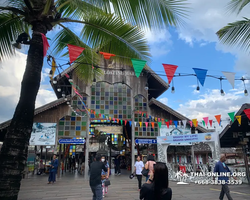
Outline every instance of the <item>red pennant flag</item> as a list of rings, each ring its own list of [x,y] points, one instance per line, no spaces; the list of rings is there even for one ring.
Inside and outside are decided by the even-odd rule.
[[[94,116],[96,114],[95,110],[94,112]]]
[[[169,120],[169,124],[172,125],[172,120]]]
[[[112,57],[110,56],[115,56],[115,54],[112,54],[104,52],[100,52],[100,54],[101,54],[105,57],[103,58],[108,60]]]
[[[168,129],[169,127],[169,122],[165,122],[167,126]]]
[[[219,124],[220,124],[221,116],[222,115],[216,115],[215,117],[218,123]]]
[[[42,32],[41,34],[43,42],[43,57],[45,57],[47,53],[47,51],[50,46],[48,42],[47,38]]]
[[[210,126],[212,127],[213,120],[209,120]]]
[[[128,120],[124,120],[125,124],[126,127],[127,121]]]
[[[85,48],[69,44],[68,43],[68,48],[70,60],[70,64],[75,61]]]
[[[93,110],[91,110],[91,113],[93,113]]]
[[[154,122],[151,122],[151,125],[154,130]]]
[[[176,70],[178,66],[174,65],[166,64],[162,64],[163,66],[168,79],[168,83],[170,84],[174,76]]]
[[[70,77],[67,73],[65,74],[66,78],[68,78],[69,80]]]
[[[248,109],[244,110],[244,111],[250,121],[250,109]]]
[[[100,113],[99,115],[100,119],[102,115]]]
[[[196,123],[196,127],[198,127],[198,120]]]

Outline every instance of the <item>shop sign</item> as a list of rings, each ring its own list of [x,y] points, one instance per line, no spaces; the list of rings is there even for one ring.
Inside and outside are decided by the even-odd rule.
[[[58,143],[59,142],[61,144],[84,144],[85,143],[85,139],[59,139]]]
[[[96,126],[95,129],[96,130],[104,132],[110,134],[123,134],[123,130],[122,128],[124,127],[120,126]]]
[[[135,140],[136,144],[157,144],[157,140],[155,139],[137,139]]]

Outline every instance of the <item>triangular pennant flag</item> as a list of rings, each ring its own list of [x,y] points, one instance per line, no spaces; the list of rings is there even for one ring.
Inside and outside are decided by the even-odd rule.
[[[96,114],[95,110],[94,112],[94,116]]]
[[[157,122],[157,117],[155,117],[155,121]]]
[[[146,126],[147,129],[148,126],[148,122],[144,122]]]
[[[163,117],[161,121],[164,122],[164,121]]]
[[[70,61],[70,64],[75,61],[85,48],[69,44],[68,45],[68,49]]]
[[[151,125],[154,130],[154,122],[151,122]]]
[[[99,115],[100,119],[102,115],[100,113]]]
[[[161,129],[162,122],[158,122],[159,129],[160,127]]]
[[[125,124],[126,127],[127,121],[128,120],[124,120]]]
[[[178,122],[179,121],[174,121],[175,126],[177,129]]]
[[[196,128],[197,126],[197,119],[192,119],[193,124]]]
[[[218,123],[219,124],[220,124],[221,116],[222,115],[216,115],[215,117]]]
[[[137,124],[137,123],[138,122],[134,122],[135,128]]]
[[[123,124],[123,120],[120,120],[121,124],[122,126]]]
[[[205,78],[206,80],[206,75],[208,70],[196,68],[193,68],[194,72],[195,71],[197,78],[202,86],[204,86]]]
[[[196,127],[198,127],[198,121],[196,121]]]
[[[116,121],[114,117],[113,120],[114,121]]]
[[[223,74],[227,79],[232,86],[234,90],[235,77],[235,74],[237,73],[232,72],[228,72],[222,71]]]
[[[115,54],[112,54],[104,52],[98,52],[104,56],[105,57],[103,58],[108,60],[112,57],[110,56],[115,56]]]
[[[204,120],[202,120],[203,126],[205,126],[206,125]]]
[[[213,120],[209,120],[210,126],[211,128],[212,126]]]
[[[204,122],[206,126],[207,126],[209,118],[210,117],[204,117],[203,120],[204,118]]]
[[[142,122],[139,122],[141,128],[142,125]]]
[[[174,76],[175,72],[178,67],[179,66],[168,64],[162,64],[163,66],[168,79],[168,83],[170,84]]]
[[[129,121],[130,127],[132,125],[132,121]]]
[[[185,130],[186,126],[187,120],[182,120],[182,122]]]
[[[119,119],[117,119],[117,123],[119,123]]]
[[[192,126],[192,121],[189,121],[190,125],[191,128]]]
[[[244,112],[247,116],[250,121],[250,109],[246,109],[245,111],[244,109]]]
[[[45,57],[47,53],[47,51],[50,46],[48,42],[47,37],[42,33],[41,32],[43,43],[43,57]]]
[[[112,118],[110,116],[109,118],[110,122]]]
[[[158,118],[158,122],[162,121],[160,120],[162,119]]]
[[[134,69],[136,77],[138,78],[140,75],[143,69],[146,64],[147,61],[135,59],[131,59]]]
[[[169,127],[169,122],[165,122],[167,126],[168,129]]]
[[[181,121],[178,121],[178,125],[181,126]]]
[[[169,124],[172,125],[172,120],[169,120]]]
[[[239,125],[241,125],[241,115],[239,116],[235,116],[238,121]]]
[[[234,122],[234,118],[235,112],[230,112],[232,113],[228,113],[229,116],[232,122]]]

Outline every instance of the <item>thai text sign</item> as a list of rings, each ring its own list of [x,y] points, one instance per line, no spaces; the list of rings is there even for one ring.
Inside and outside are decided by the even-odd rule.
[[[217,139],[217,134],[213,133],[215,132],[211,132],[209,133],[204,133],[194,134],[180,135],[162,136],[157,137],[157,143],[161,143],[178,144],[187,144],[191,142],[207,142],[216,141]]]
[[[62,144],[84,144],[85,143],[85,139],[59,139],[59,143]]]
[[[96,126],[95,128],[96,130],[104,132],[110,134],[122,134],[123,132],[122,126]]]

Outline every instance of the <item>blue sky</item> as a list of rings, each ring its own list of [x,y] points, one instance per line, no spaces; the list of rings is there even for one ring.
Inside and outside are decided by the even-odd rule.
[[[241,14],[237,16],[233,14],[225,14],[225,7],[229,0],[188,0],[192,9],[188,20],[187,18],[185,27],[156,30],[146,33],[153,57],[150,66],[156,73],[165,74],[162,63],[178,65],[176,73],[194,73],[193,68],[198,68],[207,69],[209,75],[223,76],[222,71],[236,72],[236,78],[244,77],[249,77],[250,67],[249,54],[238,49],[221,44],[218,39],[215,33],[222,27],[228,23],[242,18],[242,16],[249,17],[249,7],[243,10]],[[241,81],[236,81],[234,91],[228,81],[223,81],[223,88],[226,94],[223,98],[220,94],[220,81],[212,78],[207,78],[205,82],[204,87],[200,86],[200,93],[196,92],[197,81],[195,77],[174,77],[175,95],[169,90],[162,95],[157,99],[183,114],[192,119],[197,118],[200,120],[205,117],[215,120],[214,115],[221,114],[224,121],[228,118],[227,113],[238,110],[243,103],[249,103],[249,96],[245,97],[243,93],[244,88]],[[26,55],[17,52],[16,56],[0,64],[0,72],[2,76],[0,80],[0,123],[11,118],[18,100],[20,91],[20,85],[26,61]],[[45,62],[42,75],[42,81],[36,103],[36,107],[46,104],[56,99],[48,80],[48,75],[49,69]],[[55,32],[50,32],[47,37],[52,38]],[[249,81],[245,82],[250,93]],[[26,47],[22,52],[28,51]],[[167,77],[161,77],[166,81]],[[65,63],[64,60],[59,62]]]

